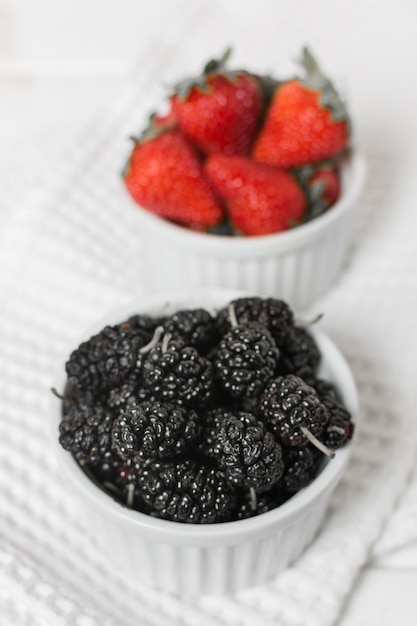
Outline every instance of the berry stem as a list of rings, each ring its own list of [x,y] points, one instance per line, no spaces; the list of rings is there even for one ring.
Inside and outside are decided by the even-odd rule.
[[[127,507],[132,508],[134,501],[134,495],[135,487],[133,483],[129,483],[127,487],[127,491],[126,502]]]
[[[335,458],[335,452],[331,450],[321,442],[309,431],[307,427],[301,425],[300,429],[306,438],[318,449],[330,458]]]
[[[170,333],[166,333],[163,338],[162,340],[161,349],[161,353],[164,354],[167,352],[169,343],[172,337],[172,334]]]
[[[159,341],[162,334],[163,334],[164,330],[163,326],[158,326],[155,330],[152,338],[150,342],[141,348],[139,351],[140,354],[144,354],[148,352],[154,347],[156,346]]]
[[[249,502],[251,510],[254,511],[256,511],[257,507],[257,495],[255,490],[254,487],[250,487],[249,492],[250,498],[250,502]]]
[[[238,322],[237,320],[235,308],[233,304],[231,302],[228,306],[229,319],[231,324],[231,327],[234,328],[238,326]]]
[[[324,313],[319,313],[313,318],[312,318],[309,320],[302,322],[302,326],[305,328],[307,328],[316,324],[324,317]]]
[[[333,432],[343,435],[345,434],[345,430],[341,427],[337,426],[333,425],[335,426],[330,426],[326,429],[328,433]]]
[[[64,402],[74,405],[76,403],[74,399],[70,397],[59,393],[55,388],[51,388],[51,392],[59,399]]]

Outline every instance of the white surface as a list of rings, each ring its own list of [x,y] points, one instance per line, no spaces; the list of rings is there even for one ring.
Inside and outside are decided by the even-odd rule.
[[[117,3],[82,2],[60,3],[45,0],[36,3],[10,0],[0,6],[0,32],[4,35],[0,49],[0,139],[9,149],[0,154],[0,170],[3,179],[0,190],[1,210],[6,224],[14,218],[27,189],[37,194],[53,185],[48,170],[42,170],[42,155],[55,156],[54,163],[59,169],[59,153],[83,155],[83,141],[72,141],[82,127],[94,133],[93,120],[124,86],[126,78],[140,71],[141,64],[153,62],[150,56],[152,45],[163,46],[168,26],[161,30],[156,24],[166,3],[121,2]],[[290,50],[288,34],[277,48],[283,60],[283,67],[316,28],[320,45],[320,53],[329,68],[345,79],[357,122],[357,131],[364,145],[376,155],[371,174],[381,176],[380,188],[373,189],[382,205],[397,183],[404,192],[402,198],[416,205],[417,199],[411,176],[416,162],[415,142],[417,123],[414,113],[417,102],[415,87],[409,79],[415,69],[414,33],[417,25],[417,10],[413,1],[390,1],[381,4],[375,1],[345,3],[327,22],[314,17],[313,6],[307,17],[293,8],[294,3],[282,2],[282,11],[291,14],[287,22],[294,24],[294,44]],[[413,540],[417,523],[413,523],[415,481],[401,499],[400,514],[392,513],[390,530],[376,547],[376,559],[370,558],[363,575],[359,576],[340,622],[340,626],[387,626],[397,622],[405,626],[414,625],[417,606],[415,591],[417,580],[417,546],[412,543],[402,549],[401,536]],[[245,33],[237,33],[232,24],[241,62],[250,57],[254,68],[264,63],[271,40],[278,37],[279,23],[261,42],[258,36],[252,46],[244,46]],[[224,42],[209,38],[210,14],[207,26],[201,30],[204,45],[210,53],[224,47]],[[20,174],[19,166],[24,159],[15,146],[33,152],[34,171]],[[195,20],[201,25],[205,16],[203,3],[195,3]],[[410,280],[409,304],[416,304],[416,284]],[[411,267],[416,265],[415,251],[405,247],[401,255],[409,255]],[[27,623],[47,625],[54,624],[45,608],[44,619]],[[364,220],[361,225],[365,230],[370,223],[383,231],[384,225]],[[9,606],[4,587],[1,597],[5,608]],[[152,16],[144,30],[144,14],[151,12]],[[389,283],[393,267],[387,267],[386,277]],[[407,348],[406,336],[397,351]],[[388,248],[393,243],[388,231],[386,242]],[[30,596],[20,597],[23,608]],[[190,60],[200,66],[200,57]],[[182,11],[184,3],[178,2],[178,11]],[[38,606],[45,607],[40,594]],[[375,325],[377,334],[378,316],[376,311]],[[362,63],[362,55],[366,56],[367,64]],[[404,510],[409,513],[404,524]],[[375,74],[371,70],[371,60],[374,64]],[[201,22],[196,18],[201,9]],[[396,170],[391,170],[396,157]],[[181,32],[179,26],[173,36]]]

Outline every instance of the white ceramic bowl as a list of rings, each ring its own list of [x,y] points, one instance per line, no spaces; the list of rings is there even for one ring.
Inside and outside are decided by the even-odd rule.
[[[206,287],[237,289],[282,298],[297,310],[302,310],[320,296],[334,283],[344,266],[349,250],[352,217],[362,189],[365,177],[365,160],[355,150],[342,166],[341,194],[339,199],[328,212],[312,221],[285,232],[270,235],[247,237],[228,237],[195,232],[174,224],[140,208],[123,189],[126,203],[137,212],[138,230],[149,275],[151,288],[157,291]]]
[[[166,591],[185,596],[230,592],[261,583],[280,572],[303,552],[316,535],[322,523],[333,492],[343,474],[350,456],[351,444],[337,451],[334,459],[329,461],[313,483],[276,509],[249,519],[215,524],[198,525],[178,523],[156,518],[125,508],[96,486],[86,475],[68,452],[58,444],[58,424],[61,418],[61,401],[52,395],[51,405],[52,444],[70,484],[79,498],[80,515],[84,516],[99,545],[114,565],[122,571],[132,580]],[[192,294],[155,296],[112,313],[88,330],[70,347],[70,351],[104,327],[106,323],[115,324],[135,313],[161,314],[161,309],[168,313],[182,308],[203,306],[208,309],[221,307],[232,299],[243,294],[219,290],[203,290]],[[311,328],[322,354],[321,375],[336,385],[355,422],[358,416],[358,401],[355,383],[345,360],[331,340],[321,331]],[[63,361],[54,386],[60,391],[64,392],[66,380]]]

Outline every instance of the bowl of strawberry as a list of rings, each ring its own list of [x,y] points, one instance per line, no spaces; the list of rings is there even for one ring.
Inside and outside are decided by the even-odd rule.
[[[326,291],[341,273],[349,250],[352,217],[364,182],[364,159],[353,145],[350,120],[345,104],[310,52],[306,47],[302,56],[303,76],[285,80],[227,68],[229,50],[219,61],[209,61],[201,76],[181,81],[168,98],[166,115],[152,114],[148,127],[133,141],[121,179],[124,200],[136,211],[138,226],[152,286],[161,289],[200,286],[242,289],[283,298],[300,310]]]
[[[73,342],[66,352],[51,394],[52,443],[66,478],[79,502],[80,515],[100,548],[113,566],[140,584],[189,597],[200,594],[223,593],[249,587],[273,577],[295,560],[314,539],[324,522],[332,495],[348,464],[358,417],[358,401],[355,383],[347,363],[332,340],[313,324],[299,319],[284,300],[221,290],[202,289],[154,296],[109,314]]]

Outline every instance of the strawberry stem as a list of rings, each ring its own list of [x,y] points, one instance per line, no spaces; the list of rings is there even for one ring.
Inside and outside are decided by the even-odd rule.
[[[232,53],[232,48],[228,47],[219,59],[212,59],[207,62],[204,68],[203,73],[205,76],[211,73],[221,71],[225,66]]]

